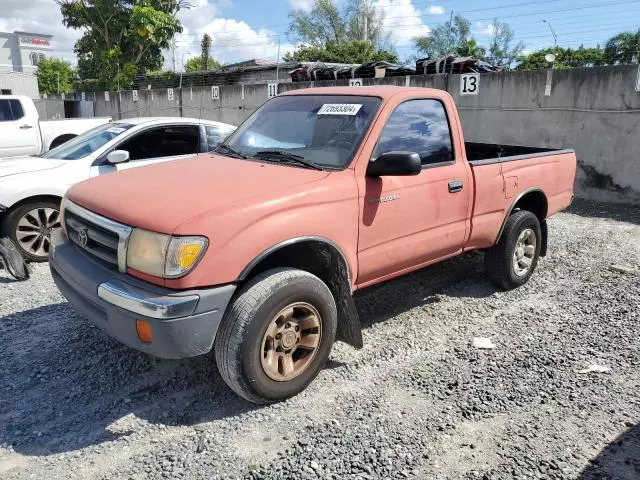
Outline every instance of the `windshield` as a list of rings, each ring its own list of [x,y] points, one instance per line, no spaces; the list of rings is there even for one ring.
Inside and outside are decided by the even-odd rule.
[[[133,124],[117,123],[109,123],[97,127],[84,133],[73,139],[47,152],[40,157],[45,158],[50,158],[66,160],[74,160],[83,158],[93,153],[110,141],[121,135],[126,131],[134,126]]]
[[[342,169],[348,165],[352,158],[381,103],[380,99],[376,97],[341,95],[294,95],[277,97],[264,104],[228,138],[225,144],[240,156],[253,157],[257,155],[260,159],[285,162],[298,166],[313,164],[319,167]],[[302,162],[290,163],[296,155]]]

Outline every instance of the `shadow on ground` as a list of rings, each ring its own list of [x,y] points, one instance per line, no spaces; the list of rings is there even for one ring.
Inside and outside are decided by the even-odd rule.
[[[38,308],[0,318],[0,444],[11,445],[18,453],[35,456],[71,451],[113,440],[122,434],[112,424],[132,412],[138,419],[157,425],[192,425],[241,415],[258,407],[239,398],[228,389],[219,375],[212,355],[177,361],[159,360],[131,349],[107,337],[98,329],[76,315],[67,302]],[[480,297],[491,295],[495,290],[483,280],[482,255],[472,254],[456,258],[357,294],[356,302],[364,328],[421,305],[438,301],[438,294]],[[331,361],[326,368],[339,368],[341,364]]]
[[[598,202],[581,199],[575,199],[573,203],[566,212],[584,217],[593,218],[599,218],[620,221],[640,225],[640,207],[636,204],[625,204]]]
[[[640,423],[632,426],[604,449],[597,457],[590,462],[589,466],[584,469],[577,480],[636,480],[640,479]]]

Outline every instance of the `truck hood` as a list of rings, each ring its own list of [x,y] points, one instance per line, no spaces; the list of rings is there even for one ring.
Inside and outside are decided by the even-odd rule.
[[[25,156],[21,157],[15,157],[0,159],[0,177],[4,177],[26,173],[47,170],[57,168],[63,165],[66,161],[53,159],[30,156]]]
[[[96,213],[125,224],[163,233],[171,233],[181,224],[193,217],[208,212],[232,209],[236,205],[252,198],[268,197],[275,192],[285,192],[292,187],[320,180],[328,176],[329,172],[244,160],[209,154],[203,154],[196,157],[135,168],[102,176],[76,184],[66,194],[70,200]]]

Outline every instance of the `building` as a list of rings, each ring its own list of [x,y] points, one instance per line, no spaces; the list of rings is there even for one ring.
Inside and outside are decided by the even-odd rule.
[[[12,72],[35,73],[38,63],[45,58],[50,58],[52,54],[51,42],[52,36],[50,35],[33,33],[18,31],[12,33],[4,32],[0,32],[0,72]]]
[[[7,71],[0,71],[0,95],[24,95],[34,99],[40,99],[37,77],[31,73],[27,73]]]

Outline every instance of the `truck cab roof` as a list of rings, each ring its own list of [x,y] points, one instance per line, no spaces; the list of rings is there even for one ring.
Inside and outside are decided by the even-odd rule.
[[[343,95],[366,96],[374,96],[386,100],[401,94],[409,96],[433,97],[440,98],[450,95],[442,90],[420,87],[390,86],[392,85],[381,85],[379,86],[374,86],[352,87],[348,86],[330,87],[319,87],[304,89],[298,89],[285,92],[280,95]]]

